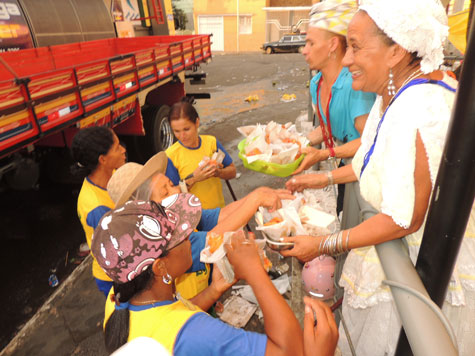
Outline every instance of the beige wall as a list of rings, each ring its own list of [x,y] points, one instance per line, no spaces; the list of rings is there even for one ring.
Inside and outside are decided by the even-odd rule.
[[[266,14],[262,9],[268,4],[268,0],[194,0],[194,26],[196,32],[198,32],[198,16],[215,15],[219,15],[223,16],[224,41],[224,52],[233,52],[259,51],[261,46],[265,41],[265,28]],[[239,16],[250,15],[252,19],[252,34],[241,34],[237,35],[237,4],[239,4]]]

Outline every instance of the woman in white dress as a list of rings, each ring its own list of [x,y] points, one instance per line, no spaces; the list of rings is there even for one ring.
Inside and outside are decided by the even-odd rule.
[[[367,0],[361,2],[359,11],[350,22],[347,39],[349,46],[343,63],[348,66],[353,78],[353,89],[378,93],[378,97],[369,115],[362,138],[362,143],[351,164],[327,174],[306,174],[287,181],[287,188],[300,191],[306,188],[321,188],[334,183],[344,183],[359,180],[362,196],[380,213],[355,227],[330,236],[289,237],[284,240],[295,242],[294,248],[281,253],[287,256],[295,256],[304,261],[308,261],[321,254],[330,254],[351,249],[344,266],[340,284],[344,289],[343,315],[348,325],[352,341],[358,355],[375,356],[394,354],[401,324],[389,288],[381,284],[384,275],[373,245],[406,236],[411,260],[415,263],[423,234],[428,206],[438,171],[455,95],[456,81],[437,70],[443,59],[443,44],[448,33],[446,13],[440,3],[434,0]],[[475,318],[475,215],[473,207],[443,308],[455,331],[460,355],[472,355],[475,348],[475,333],[473,325]],[[339,344],[344,356],[350,353],[346,338],[341,336]]]

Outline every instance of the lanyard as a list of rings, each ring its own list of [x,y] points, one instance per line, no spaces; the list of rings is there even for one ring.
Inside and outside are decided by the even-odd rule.
[[[430,84],[436,84],[441,86],[450,91],[455,92],[456,90],[445,83],[441,81],[432,80],[422,78],[418,79],[414,79],[408,83],[397,92],[395,97],[391,101],[385,111],[378,124],[373,144],[365,155],[362,168],[361,167],[360,178],[369,162],[374,150],[375,145],[377,140],[380,128],[384,120],[386,114],[389,108],[399,95],[408,88],[414,85],[429,83]]]
[[[335,157],[334,148],[333,150],[334,144],[332,134],[330,118],[329,113],[329,108],[332,96],[331,90],[329,97],[326,110],[326,117],[327,125],[325,126],[322,115],[320,111],[319,99],[320,97],[320,89],[322,78],[320,78],[317,87],[317,98],[316,109],[319,119],[319,123],[321,128],[324,141],[330,152],[330,157]],[[328,128],[328,133],[327,131]]]

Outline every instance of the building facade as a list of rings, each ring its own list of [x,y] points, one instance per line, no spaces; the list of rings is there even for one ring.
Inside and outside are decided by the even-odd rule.
[[[194,28],[196,33],[202,34],[207,33],[212,33],[212,51],[238,52],[259,51],[264,42],[279,40],[285,34],[295,32],[305,33],[308,22],[308,16],[312,3],[317,1],[307,0],[193,0]]]

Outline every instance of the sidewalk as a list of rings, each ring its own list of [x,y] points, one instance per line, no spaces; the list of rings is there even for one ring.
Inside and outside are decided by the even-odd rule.
[[[67,355],[96,356],[108,355],[103,344],[102,326],[105,298],[98,290],[91,275],[91,267],[92,259],[89,255],[64,282],[58,286],[58,289],[1,353],[0,356],[24,356],[39,355],[46,356],[50,355],[59,356]]]

